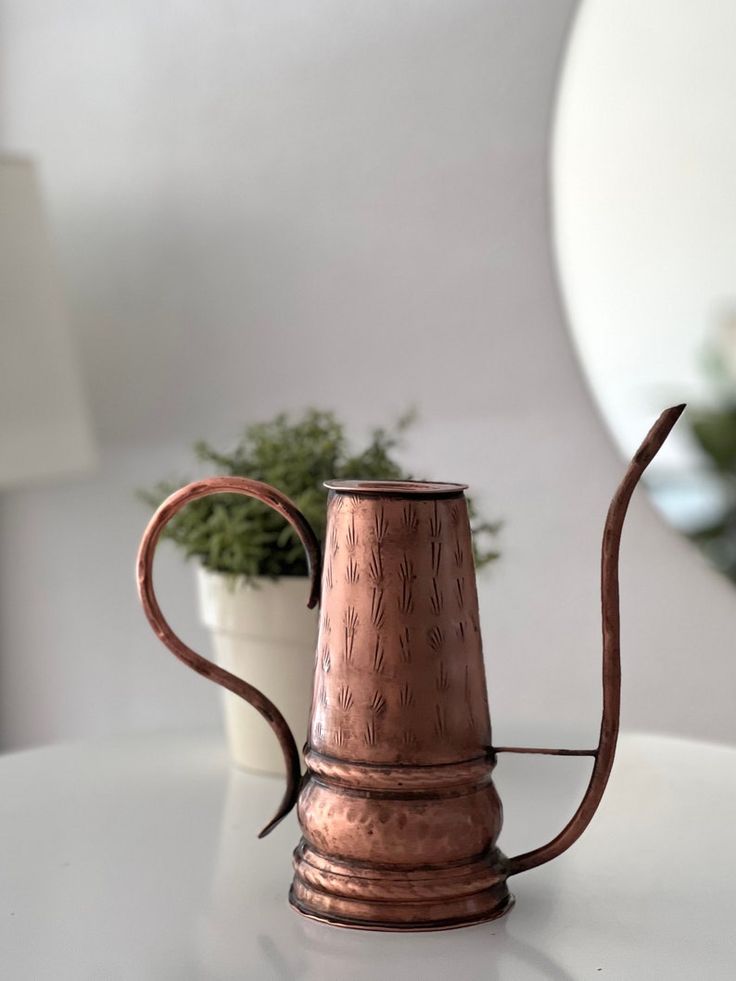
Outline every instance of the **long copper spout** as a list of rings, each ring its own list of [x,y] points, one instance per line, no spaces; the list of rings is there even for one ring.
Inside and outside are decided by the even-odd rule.
[[[603,707],[598,748],[590,751],[551,751],[563,755],[594,755],[595,761],[586,792],[575,814],[559,834],[546,844],[508,860],[508,875],[513,875],[546,863],[566,850],[579,838],[590,822],[600,803],[612,769],[619,729],[621,673],[620,660],[619,561],[621,534],[630,499],[644,471],[661,447],[685,408],[685,403],[665,410],[654,424],[634,456],[610,504],[604,529],[601,560],[601,592],[603,647]],[[495,752],[518,751],[510,748],[498,747]]]

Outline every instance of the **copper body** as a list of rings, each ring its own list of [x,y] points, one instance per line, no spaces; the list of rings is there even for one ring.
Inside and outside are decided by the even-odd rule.
[[[296,804],[303,837],[295,851],[291,904],[303,914],[337,925],[388,930],[442,929],[493,919],[511,908],[507,878],[554,858],[579,838],[599,804],[612,766],[619,724],[620,667],[618,603],[618,554],[623,521],[632,491],[684,408],[678,405],[662,414],[634,458],[609,508],[602,548],[603,714],[598,748],[584,751],[493,747],[479,620],[471,536],[463,485],[404,482],[331,482],[323,562],[315,535],[292,503],[272,487],[242,478],[212,478],[192,484],[171,496],[155,514],[142,540],[138,568],[139,591],[146,615],[163,642],[191,667],[244,697],[270,722],[282,746],[287,768],[287,786],[282,804],[263,836]],[[153,555],[160,533],[172,514],[190,500],[222,490],[240,492],[270,503],[293,525],[307,549],[312,577],[311,606],[321,597],[321,616],[303,777],[294,739],[278,710],[261,692],[193,652],[173,634],[156,602],[151,576]],[[499,752],[533,752],[593,757],[594,765],[586,795],[568,825],[548,844],[509,859],[496,848],[503,810],[491,778]]]

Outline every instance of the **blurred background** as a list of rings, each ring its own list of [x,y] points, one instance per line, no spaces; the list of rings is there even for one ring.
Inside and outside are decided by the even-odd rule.
[[[657,0],[644,4],[591,0],[582,7],[562,76],[552,161],[556,251],[574,340],[592,388],[620,448],[632,453],[648,418],[666,400],[688,400],[690,410],[651,470],[649,484],[654,502],[669,522],[690,536],[716,566],[736,582],[736,133],[730,123],[736,104],[736,81],[730,43],[736,29],[736,8],[719,0],[673,5]]]
[[[133,558],[149,513],[136,489],[192,474],[191,444],[200,437],[227,447],[249,423],[313,406],[336,411],[355,440],[416,405],[419,417],[400,453],[405,466],[435,479],[465,481],[483,510],[501,521],[500,559],[478,575],[481,612],[496,742],[587,745],[597,731],[600,709],[599,543],[606,508],[629,455],[664,405],[690,400],[676,443],[632,505],[621,558],[625,727],[734,741],[736,591],[728,575],[733,548],[736,263],[734,211],[736,69],[729,49],[736,15],[728,0],[635,3],[629,0],[372,0],[158,2],[93,0],[1,0],[0,102],[2,285],[0,340],[0,749],[134,731],[219,725],[218,693],[165,652],[146,625],[135,594]],[[196,610],[194,566],[164,544],[156,568],[162,607],[189,644],[205,651],[210,640]]]

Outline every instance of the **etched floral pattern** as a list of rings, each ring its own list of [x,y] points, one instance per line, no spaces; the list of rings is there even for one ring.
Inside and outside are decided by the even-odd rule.
[[[333,494],[329,510],[318,663],[319,687],[315,689],[310,737],[313,748],[330,757],[358,761],[421,763],[426,759],[466,760],[485,753],[491,741],[467,508],[462,497],[410,498]]]

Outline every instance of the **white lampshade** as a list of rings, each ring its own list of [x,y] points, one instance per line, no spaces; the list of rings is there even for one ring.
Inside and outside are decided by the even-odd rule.
[[[67,310],[33,162],[18,158],[0,157],[0,486],[18,485],[30,481],[85,471],[95,462],[95,447],[72,345]]]

